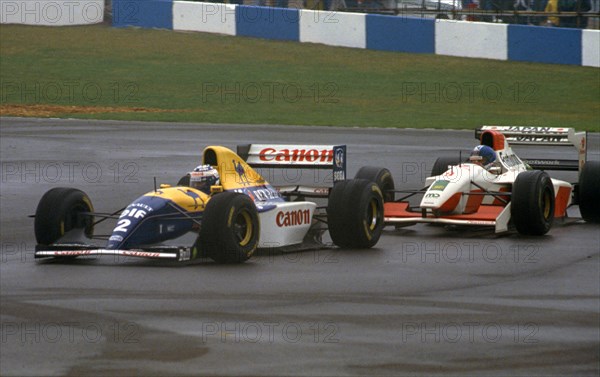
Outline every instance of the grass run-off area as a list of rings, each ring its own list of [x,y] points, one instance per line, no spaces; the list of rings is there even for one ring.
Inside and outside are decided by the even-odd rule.
[[[103,25],[79,27],[40,27],[1,25],[0,30],[1,115],[43,116],[106,119],[231,123],[433,128],[472,128],[484,124],[558,126],[600,131],[600,69],[574,66],[526,63],[373,51],[197,33],[185,33],[162,30],[118,29]]]

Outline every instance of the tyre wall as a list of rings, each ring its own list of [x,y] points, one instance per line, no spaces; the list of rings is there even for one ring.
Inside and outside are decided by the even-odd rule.
[[[216,33],[290,41],[318,43],[334,46],[412,53],[431,53],[450,56],[600,67],[600,31],[574,29],[428,19],[340,12],[262,7],[228,4],[165,0],[113,0],[113,25],[119,27],[131,26]]]

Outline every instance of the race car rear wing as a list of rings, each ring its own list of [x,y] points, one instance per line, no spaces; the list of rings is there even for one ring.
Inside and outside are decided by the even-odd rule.
[[[287,169],[291,168],[306,169],[331,169],[334,183],[346,179],[346,145],[328,146],[330,145],[281,145],[261,144],[237,145],[237,154],[247,162],[251,167],[276,168],[282,168]]]
[[[511,145],[530,145],[575,147],[578,152],[578,160],[532,158],[522,160],[534,169],[547,170],[580,171],[587,160],[587,131],[577,132],[572,128],[538,127],[512,126],[492,126],[486,125],[475,130],[475,138],[480,139],[482,133],[487,130],[492,130],[501,132],[505,137],[507,142]]]

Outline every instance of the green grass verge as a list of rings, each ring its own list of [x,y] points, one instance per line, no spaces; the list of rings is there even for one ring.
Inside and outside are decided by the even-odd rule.
[[[471,128],[483,124],[558,126],[600,131],[600,70],[596,68],[469,59],[428,55],[393,53],[197,33],[185,33],[159,30],[117,29],[105,26],[67,27],[57,28],[2,25],[0,29],[0,51],[1,105],[34,104],[116,108],[120,111],[69,113],[59,109],[52,115],[82,118],[203,122],[395,127]],[[127,111],[135,107],[155,110],[151,112]]]

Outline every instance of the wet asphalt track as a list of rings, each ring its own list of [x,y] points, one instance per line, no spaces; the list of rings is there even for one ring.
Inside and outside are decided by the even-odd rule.
[[[180,267],[139,260],[107,257],[82,259],[70,264],[34,262],[33,214],[40,196],[54,186],[73,186],[86,191],[99,211],[118,209],[152,187],[154,181],[174,183],[199,161],[202,148],[213,143],[228,146],[253,142],[347,144],[350,175],[363,165],[380,165],[390,168],[399,187],[418,188],[438,156],[476,145],[472,132],[179,124],[46,120],[3,118],[1,122],[1,312],[0,375],[299,375],[324,376],[473,375],[598,375],[600,354],[600,234],[598,226],[582,223],[555,227],[546,237],[523,237],[516,234],[497,236],[484,231],[463,231],[423,225],[397,230],[388,227],[375,249],[354,251],[332,249],[280,255],[263,254],[242,265],[224,266],[206,262]],[[557,157],[569,150],[535,148],[527,153]],[[590,158],[600,160],[598,133],[590,136]],[[307,172],[301,179],[309,182],[323,178]],[[286,177],[296,183],[297,175]]]

